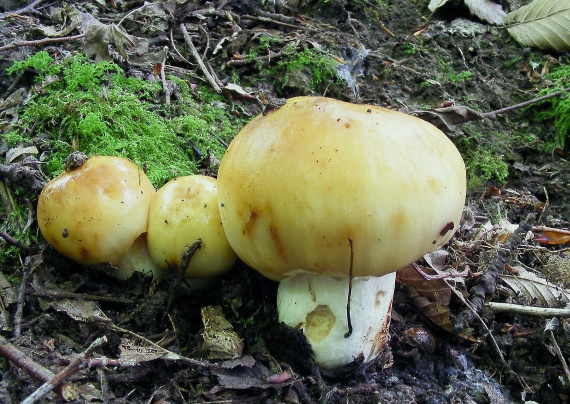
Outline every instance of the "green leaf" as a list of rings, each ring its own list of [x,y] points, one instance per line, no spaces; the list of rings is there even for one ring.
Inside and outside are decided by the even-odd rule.
[[[535,1],[512,12],[508,15],[506,23],[511,26],[507,28],[510,34],[520,43],[525,46],[530,46],[545,50],[553,50],[561,52],[570,50],[570,0],[535,0]]]

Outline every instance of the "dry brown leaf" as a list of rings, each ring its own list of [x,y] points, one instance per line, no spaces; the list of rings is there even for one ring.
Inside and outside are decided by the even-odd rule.
[[[556,286],[541,278],[536,277],[525,271],[523,276],[501,275],[500,279],[504,282],[514,291],[518,294],[522,295],[534,300],[542,307],[560,307],[561,304],[566,304],[570,302],[570,292]]]
[[[570,242],[570,234],[568,234],[568,231],[559,231],[555,229],[543,231],[538,235],[534,237],[534,241],[535,241],[541,244],[552,245],[556,245],[565,244]]]
[[[398,271],[396,275],[397,281],[407,287],[410,296],[417,309],[435,324],[444,329],[451,332],[451,322],[449,310],[449,304],[452,292],[448,284],[443,279],[429,280],[424,279],[411,265]],[[425,267],[420,267],[426,274],[438,274],[433,269]]]

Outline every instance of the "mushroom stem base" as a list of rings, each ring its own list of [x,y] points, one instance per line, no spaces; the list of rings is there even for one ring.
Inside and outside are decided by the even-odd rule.
[[[334,277],[305,274],[301,274],[281,282],[278,291],[278,305],[279,320],[294,328],[301,330],[311,345],[317,362],[321,367],[331,369],[346,365],[361,356],[365,363],[377,357],[387,344],[395,280],[395,272],[379,277],[361,277],[353,278],[350,306],[352,333],[347,339],[343,336],[348,332],[347,307],[349,277]]]

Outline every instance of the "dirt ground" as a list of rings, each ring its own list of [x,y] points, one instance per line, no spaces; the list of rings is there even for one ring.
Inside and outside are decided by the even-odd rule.
[[[135,37],[152,39],[149,54],[169,47],[163,66],[167,73],[182,75],[195,84],[212,85],[196,63],[186,64],[176,53],[192,59],[178,26],[187,24],[197,49],[223,86],[239,80],[240,86],[222,91],[231,109],[252,117],[296,95],[324,95],[356,103],[369,103],[417,115],[438,125],[463,151],[482,146],[502,156],[507,177],[485,176],[487,166],[473,158],[467,201],[461,227],[442,253],[419,262],[426,271],[443,270],[453,273],[448,280],[425,281],[408,271],[398,275],[388,350],[367,365],[356,363],[332,372],[317,368],[302,335],[278,323],[275,305],[277,285],[240,263],[208,289],[187,292],[174,274],[159,284],[141,275],[120,283],[96,268],[82,268],[56,253],[39,235],[35,246],[19,243],[7,222],[1,228],[1,248],[18,247],[17,259],[2,261],[1,322],[0,403],[22,402],[60,371],[66,369],[65,383],[41,400],[60,403],[71,390],[71,402],[176,403],[180,402],[397,403],[506,403],[517,402],[566,403],[570,392],[570,373],[564,359],[570,354],[570,326],[563,314],[534,316],[510,312],[494,312],[476,305],[478,297],[488,301],[563,308],[570,299],[564,289],[569,268],[564,243],[543,244],[531,238],[554,228],[546,237],[564,236],[568,225],[569,169],[566,152],[561,148],[545,153],[542,146],[553,131],[552,123],[535,121],[531,111],[518,109],[491,119],[479,117],[464,125],[445,125],[433,109],[444,106],[463,106],[485,113],[533,99],[547,84],[541,75],[552,60],[564,63],[563,55],[522,47],[504,29],[493,27],[475,17],[459,0],[432,16],[425,0],[248,2],[244,1],[155,1],[164,14],[144,13],[143,1],[102,1],[72,2],[79,11],[93,15],[105,25],[122,21],[122,28]],[[18,78],[3,73],[12,63],[43,49],[59,59],[85,51],[85,37],[50,42],[37,30],[38,26],[62,27],[51,11],[65,7],[63,1],[38,1],[28,8],[19,1],[4,1],[0,6],[0,98],[5,101],[20,88],[32,89],[31,71]],[[283,58],[284,46],[293,44],[299,49],[324,50],[339,60],[336,78],[317,81],[320,72],[310,64],[283,77],[272,76],[270,68]],[[40,233],[33,218],[38,192],[24,174],[21,178],[6,168],[26,165],[19,160],[7,163],[7,144],[0,145],[4,170],[0,176],[16,204],[29,207],[31,232]],[[224,316],[243,345],[243,355],[235,355],[206,327],[208,316]],[[149,75],[152,68],[133,62],[142,55],[127,54],[114,58],[129,74]],[[262,34],[278,38],[252,60],[243,57],[258,48]],[[13,119],[4,102],[0,114],[0,131]],[[527,1],[502,1],[507,12]],[[18,363],[11,355],[17,350],[28,358]],[[61,37],[82,34],[81,24]],[[204,315],[203,307],[221,307],[221,311]],[[466,305],[468,299],[480,310],[476,316]],[[37,376],[39,365],[52,372]],[[522,132],[534,141],[518,141]],[[8,208],[3,206],[0,215],[5,222]]]

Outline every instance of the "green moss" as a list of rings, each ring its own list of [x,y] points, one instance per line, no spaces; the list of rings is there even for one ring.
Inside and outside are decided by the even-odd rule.
[[[504,155],[495,153],[488,150],[478,149],[464,156],[469,180],[469,186],[472,188],[476,187],[489,180],[494,180],[500,184],[504,183],[508,175],[508,166],[504,159]]]
[[[523,147],[536,147],[537,139],[533,136],[513,129],[514,135],[508,135],[498,132],[483,133],[478,131],[471,125],[466,125],[466,134],[457,140],[457,146],[465,161],[468,179],[468,187],[475,188],[485,184],[488,180],[500,185],[504,184],[508,176],[508,161],[515,158],[514,150]]]
[[[324,85],[333,82],[341,83],[337,73],[338,62],[327,52],[319,49],[305,49],[298,51],[294,45],[289,45],[283,49],[284,57],[278,61],[275,67],[271,69],[271,74],[280,77],[284,77],[282,84],[283,86],[287,85],[290,76],[293,72],[308,69],[311,74],[311,89],[317,91],[323,89]]]
[[[550,83],[548,87],[539,92],[539,96],[551,94],[558,91],[562,91],[562,95],[553,97],[538,104],[530,107],[535,113],[535,118],[540,121],[549,122],[553,122],[556,132],[545,139],[545,151],[550,152],[556,148],[564,149],[570,133],[570,98],[568,92],[570,85],[570,65],[566,64],[555,69],[550,73],[545,76],[545,80]]]
[[[175,77],[169,77],[177,86],[178,100],[167,106],[163,101],[161,81],[150,81],[126,76],[119,66],[110,62],[92,63],[82,56],[70,57],[58,63],[52,60],[46,52],[40,52],[24,61],[16,62],[7,72],[11,74],[20,73],[25,69],[32,68],[37,72],[38,91],[32,93],[26,106],[20,111],[18,121],[5,131],[5,137],[10,145],[34,143],[51,154],[44,165],[48,176],[52,177],[62,171],[64,158],[76,148],[90,155],[117,155],[126,157],[147,168],[147,174],[157,188],[176,176],[192,174],[198,171],[201,158],[211,153],[220,159],[224,152],[223,141],[227,141],[238,132],[245,122],[233,116],[220,96],[206,97],[206,90],[201,87],[194,96],[188,83]]]

